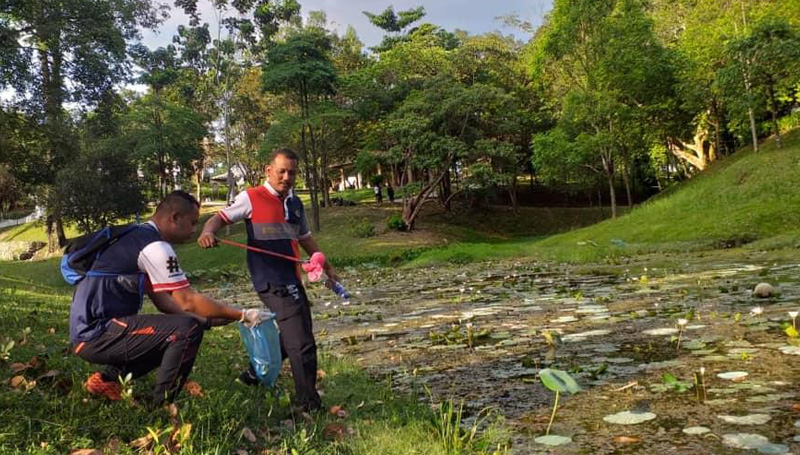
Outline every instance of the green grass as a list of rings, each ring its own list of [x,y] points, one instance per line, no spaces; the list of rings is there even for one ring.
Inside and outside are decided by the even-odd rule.
[[[710,169],[673,189],[635,208],[627,215],[603,221],[588,227],[549,237],[538,237],[495,245],[488,243],[456,244],[426,252],[412,262],[411,266],[441,262],[458,262],[493,258],[532,257],[549,261],[594,262],[617,257],[649,253],[741,247],[757,249],[797,248],[800,244],[800,194],[800,130],[795,130],[784,138],[784,148],[778,149],[772,140],[765,143],[758,154],[746,148],[734,155],[713,163]]]
[[[162,409],[151,414],[128,402],[111,403],[89,397],[80,385],[95,367],[69,353],[67,320],[70,297],[63,289],[46,286],[14,286],[4,283],[0,296],[0,345],[15,341],[8,358],[0,362],[0,453],[59,454],[86,448],[107,449],[109,453],[135,453],[129,442],[148,434],[148,428],[162,433],[172,425],[192,424],[180,454],[230,454],[241,448],[255,454],[271,448],[279,453],[326,454],[455,454],[440,430],[446,426],[434,411],[411,396],[394,394],[386,383],[372,381],[353,361],[324,352],[320,355],[321,367],[327,374],[320,384],[325,393],[326,406],[339,405],[350,414],[344,419],[321,412],[309,420],[293,413],[282,396],[293,388],[285,374],[274,391],[246,386],[233,381],[247,361],[235,326],[220,327],[207,333],[191,378],[201,385],[204,396],[198,397],[182,393],[178,403],[180,414],[177,424]],[[489,431],[473,442],[463,453],[491,453],[507,439],[501,432]],[[328,436],[325,428],[330,424],[343,424],[345,434],[342,442]],[[30,383],[37,381],[26,391],[12,388],[7,381],[20,374]],[[152,386],[152,375],[134,383],[134,394],[148,392]],[[17,373],[12,372],[12,365],[30,363],[35,356],[36,366]],[[246,440],[241,434],[246,427],[258,437],[255,443]],[[118,451],[110,450],[115,440],[120,444]]]

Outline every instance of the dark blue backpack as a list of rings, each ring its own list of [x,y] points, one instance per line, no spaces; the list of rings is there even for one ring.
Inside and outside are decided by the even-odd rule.
[[[72,285],[79,283],[86,276],[110,276],[115,274],[91,271],[93,263],[105,250],[114,244],[125,235],[137,228],[137,224],[105,227],[99,231],[73,239],[65,248],[61,263],[61,273],[66,282]]]

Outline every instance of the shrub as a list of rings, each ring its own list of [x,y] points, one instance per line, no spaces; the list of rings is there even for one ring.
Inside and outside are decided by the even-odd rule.
[[[387,228],[394,230],[398,230],[399,231],[404,230],[404,224],[400,215],[395,213],[389,216],[386,221]]]
[[[357,219],[353,221],[349,228],[349,234],[354,237],[360,238],[364,238],[371,237],[375,235],[375,227],[366,217],[361,219]]]

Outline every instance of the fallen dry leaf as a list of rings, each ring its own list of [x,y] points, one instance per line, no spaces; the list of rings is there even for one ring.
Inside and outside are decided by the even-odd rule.
[[[800,412],[800,404],[793,404],[791,407],[793,411],[798,412]]]
[[[246,450],[242,449],[239,449],[234,452],[235,455],[249,455],[249,454]]]
[[[70,455],[103,455],[103,452],[97,449],[75,449],[70,452]]]
[[[344,425],[340,423],[330,423],[324,427],[323,431],[323,435],[327,438],[332,439],[339,441],[343,440],[345,435],[346,429]]]
[[[27,364],[19,363],[12,363],[10,366],[12,373],[18,373],[27,369],[31,368],[31,365]]]
[[[41,381],[43,379],[49,379],[57,377],[60,373],[58,370],[51,370],[37,377],[37,381]]]
[[[143,436],[134,440],[129,443],[130,446],[139,449],[144,449],[148,447],[151,443],[152,442],[152,438],[148,435],[147,436]]]
[[[320,381],[326,378],[327,374],[324,370],[319,369],[318,371],[317,369],[317,380]]]
[[[56,329],[51,327],[51,328],[48,329],[48,333],[53,334],[57,333],[56,332]]]
[[[247,427],[245,427],[242,431],[242,436],[250,442],[255,443],[257,439],[256,438],[255,434]]]
[[[184,388],[189,395],[197,397],[203,397],[203,390],[201,386],[196,381],[190,380],[185,383]]]
[[[641,438],[637,437],[623,436],[617,436],[613,438],[615,442],[623,444],[633,444],[641,442]]]
[[[9,384],[12,388],[16,389],[22,386],[27,382],[24,376],[18,375],[13,377],[9,380]]]
[[[176,403],[171,403],[166,406],[168,413],[171,418],[177,418],[179,411],[177,405],[174,404]]]

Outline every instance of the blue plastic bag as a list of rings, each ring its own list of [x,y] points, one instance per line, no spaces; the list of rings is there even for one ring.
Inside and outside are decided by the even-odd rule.
[[[271,387],[275,385],[281,369],[281,354],[279,332],[273,313],[265,312],[262,316],[262,322],[257,326],[250,328],[239,322],[239,327],[241,336],[256,374],[262,384]]]

